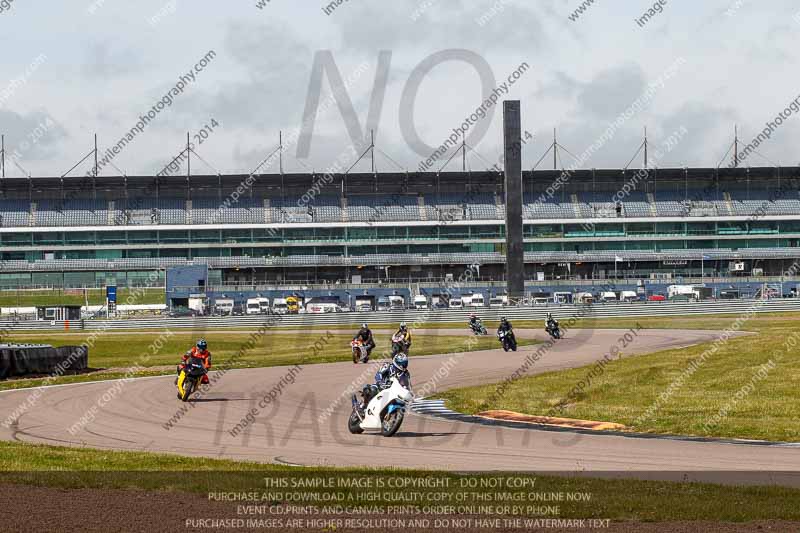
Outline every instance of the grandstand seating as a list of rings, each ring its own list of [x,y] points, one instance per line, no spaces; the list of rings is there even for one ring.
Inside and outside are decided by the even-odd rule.
[[[269,199],[244,197],[234,202],[229,199],[202,198],[189,201],[178,198],[132,198],[109,201],[93,200],[0,200],[0,227],[63,227],[109,225],[255,224],[274,222],[283,223],[405,221],[434,220],[504,220],[504,207],[491,193],[465,193],[419,194],[369,194],[349,195],[344,199],[332,195],[316,197],[310,202],[304,202],[299,198],[281,198]],[[690,190],[683,193],[666,191],[655,194],[632,193],[621,200],[620,213],[610,194],[577,193],[570,198],[549,198],[525,194],[523,201],[523,217],[528,220],[545,219],[682,217],[782,215],[800,215],[800,197],[797,192],[771,196],[768,192],[742,192],[726,193],[724,198],[701,197],[699,191]]]

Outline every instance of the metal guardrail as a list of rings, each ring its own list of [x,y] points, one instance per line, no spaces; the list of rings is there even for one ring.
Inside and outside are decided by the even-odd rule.
[[[733,314],[800,311],[800,299],[774,299],[770,300],[726,300],[695,302],[662,302],[600,303],[589,306],[552,304],[532,307],[472,308],[457,310],[411,310],[380,312],[363,312],[287,315],[269,315],[230,317],[160,318],[147,319],[70,321],[67,325],[62,321],[0,321],[0,331],[25,330],[86,330],[181,329],[207,330],[227,328],[294,327],[333,326],[337,325],[348,326],[367,322],[373,325],[394,325],[402,321],[410,324],[432,322],[465,324],[470,313],[475,312],[485,321],[497,321],[502,315],[512,320],[542,320],[548,312],[561,319],[572,317],[603,318],[677,316],[719,314]]]

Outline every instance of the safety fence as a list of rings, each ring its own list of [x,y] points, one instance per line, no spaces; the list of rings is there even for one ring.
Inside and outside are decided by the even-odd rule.
[[[0,321],[0,328],[4,331],[19,330],[100,330],[175,329],[186,328],[198,331],[227,328],[258,328],[265,325],[271,328],[301,328],[356,325],[365,322],[371,325],[392,325],[404,321],[408,323],[465,323],[474,311],[483,321],[495,321],[504,316],[511,320],[543,320],[548,311],[558,318],[577,316],[584,318],[607,318],[676,316],[778,312],[800,312],[800,298],[765,300],[725,300],[690,302],[633,302],[597,303],[589,305],[555,304],[528,307],[476,308],[429,310],[403,310],[376,312],[360,312],[286,315],[268,316],[263,315],[216,317],[193,317],[63,321]]]

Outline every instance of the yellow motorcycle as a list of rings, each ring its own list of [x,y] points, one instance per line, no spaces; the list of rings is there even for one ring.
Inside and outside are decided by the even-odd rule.
[[[202,378],[207,372],[203,359],[195,357],[191,357],[186,363],[179,375],[177,380],[178,398],[184,402],[188,401],[190,395],[199,388]]]

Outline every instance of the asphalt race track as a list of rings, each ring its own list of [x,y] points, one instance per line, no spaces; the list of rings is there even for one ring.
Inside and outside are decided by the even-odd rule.
[[[0,427],[0,439],[25,442],[197,455],[293,465],[363,466],[441,469],[457,471],[552,471],[668,479],[687,479],[726,482],[771,483],[800,486],[800,447],[752,445],[549,431],[486,426],[409,413],[398,434],[390,439],[377,435],[350,435],[345,425],[350,412],[349,385],[371,381],[376,366],[347,363],[307,365],[295,371],[294,384],[285,379],[291,367],[233,370],[224,375],[209,391],[188,407],[177,399],[172,376],[46,387],[36,402],[9,428]],[[410,365],[414,390],[432,390],[503,381],[539,346],[527,346],[512,354],[497,350],[412,358]],[[540,359],[528,374],[591,364],[616,344],[622,330],[574,330]],[[622,351],[627,356],[714,340],[717,334],[709,331],[643,330],[632,346]],[[31,396],[31,389],[0,392],[0,423]],[[250,411],[255,422],[234,436],[230,433]],[[283,379],[285,385],[270,404],[260,400]],[[542,332],[519,330],[518,337],[543,336]],[[464,329],[427,332],[465,335]]]

